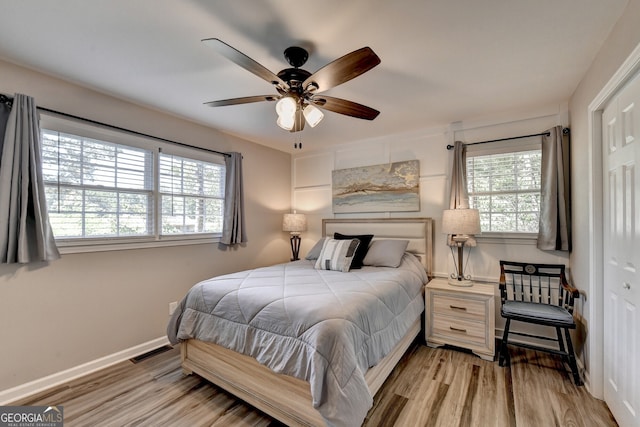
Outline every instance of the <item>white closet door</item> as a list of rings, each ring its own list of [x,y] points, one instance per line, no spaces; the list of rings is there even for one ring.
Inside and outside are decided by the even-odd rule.
[[[640,78],[636,76],[607,106],[603,114],[604,208],[604,346],[605,400],[621,427],[640,426],[640,320],[639,309],[640,281],[639,277],[640,259]]]

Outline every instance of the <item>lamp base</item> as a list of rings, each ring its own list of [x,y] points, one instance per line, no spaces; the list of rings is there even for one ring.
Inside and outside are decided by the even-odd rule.
[[[455,278],[449,278],[448,280],[448,284],[454,286],[466,287],[470,287],[474,285],[473,281],[467,279],[459,280]]]
[[[300,245],[301,239],[299,235],[292,235],[290,239],[291,246],[292,252],[293,257],[292,255],[291,261],[295,261],[299,260],[299,255]]]

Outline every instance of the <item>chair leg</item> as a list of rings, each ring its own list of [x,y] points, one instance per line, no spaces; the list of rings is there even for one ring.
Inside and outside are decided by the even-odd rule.
[[[505,366],[505,362],[509,363],[509,357],[508,350],[507,346],[510,323],[511,319],[507,319],[505,326],[502,340],[501,345],[499,359],[499,366]]]
[[[570,365],[570,361],[568,357],[568,353],[565,349],[564,340],[560,327],[556,327],[556,329],[558,340],[559,350],[562,354],[562,360],[568,364]]]
[[[568,352],[569,364],[572,370],[573,375],[575,384],[579,386],[583,385],[578,369],[573,347],[570,335],[569,328],[564,328],[566,337],[567,347]]]
[[[564,353],[566,352],[565,350],[564,343],[564,339],[562,335],[561,330],[559,327],[556,327],[556,329],[558,340],[559,346],[559,350]]]

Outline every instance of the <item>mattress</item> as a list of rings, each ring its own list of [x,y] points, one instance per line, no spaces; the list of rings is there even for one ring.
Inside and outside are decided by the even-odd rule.
[[[428,278],[420,261],[410,253],[405,253],[399,268],[365,267],[345,273],[336,271],[315,270],[313,261],[302,260],[220,276],[198,283],[189,291],[172,316],[167,329],[168,338],[174,345],[182,340],[195,339],[211,342],[252,357],[275,372],[293,376],[309,382],[313,405],[329,425],[360,425],[374,401],[364,379],[365,372],[384,357],[406,333],[424,309],[422,290]]]

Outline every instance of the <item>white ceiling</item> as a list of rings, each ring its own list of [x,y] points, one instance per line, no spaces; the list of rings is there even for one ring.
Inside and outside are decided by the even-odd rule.
[[[177,115],[280,150],[292,152],[294,137],[301,137],[305,148],[419,131],[461,121],[560,105],[568,100],[626,5],[628,0],[271,0],[208,1],[204,0],[0,0],[0,57],[130,101]],[[206,101],[276,93],[271,85],[234,64],[200,42],[202,38],[220,38],[274,72],[289,67],[281,53],[290,45],[302,45],[310,50],[310,58],[302,68],[312,72],[344,54],[369,45],[381,59],[381,64],[355,79],[329,90],[325,94],[354,101],[382,111],[373,122],[327,112],[322,123],[295,135],[278,128],[274,104],[267,102],[212,108],[202,105]]]

